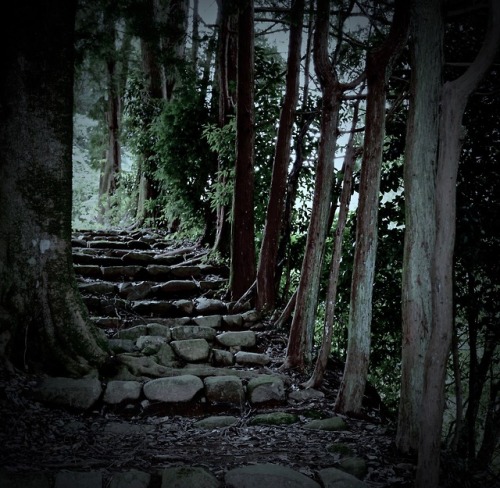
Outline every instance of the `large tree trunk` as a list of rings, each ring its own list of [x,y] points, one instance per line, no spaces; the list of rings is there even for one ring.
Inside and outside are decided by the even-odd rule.
[[[405,230],[402,287],[402,317],[403,323],[401,389],[396,443],[404,453],[418,448],[421,397],[423,389],[423,365],[431,323],[432,308],[431,303],[431,284],[430,271],[435,232],[434,214],[436,158],[437,154],[439,99],[441,90],[443,58],[442,49],[443,25],[441,17],[441,2],[433,0],[413,1],[411,31],[413,52],[409,119],[407,124],[404,175],[405,197]]]
[[[276,280],[276,274],[279,239],[282,228],[282,221],[287,185],[287,172],[290,159],[291,138],[298,98],[303,19],[304,15],[304,0],[295,0],[291,8],[290,17],[291,25],[289,39],[285,96],[281,112],[273,166],[270,195],[267,210],[266,221],[259,259],[257,275],[257,300],[256,307],[260,310],[272,310],[275,305],[277,285]]]
[[[233,300],[238,300],[252,286],[256,275],[254,225],[254,142],[255,138],[254,117],[254,5],[253,0],[246,0],[240,7],[238,28],[237,115],[236,160],[232,221],[230,288]]]
[[[304,385],[305,388],[314,388],[320,386],[323,379],[331,349],[331,343],[333,335],[338,282],[342,252],[342,247],[345,227],[346,225],[352,191],[352,179],[355,162],[359,152],[355,146],[355,131],[359,118],[358,114],[359,110],[359,99],[354,107],[353,116],[351,127],[351,132],[346,151],[343,168],[343,178],[339,212],[335,234],[328,283],[322,341],[312,376]]]
[[[294,314],[290,331],[286,357],[282,368],[294,367],[301,369],[311,361],[312,347],[312,335],[315,319],[319,286],[331,199],[331,194],[334,172],[333,162],[335,153],[337,127],[342,91],[335,72],[330,63],[328,49],[329,19],[329,0],[318,0],[316,26],[314,41],[314,58],[316,71],[320,82],[323,96],[322,103],[320,135],[318,150],[318,161],[316,171],[315,189],[304,257],[302,265]]]
[[[80,375],[90,373],[108,357],[102,341],[88,319],[88,313],[77,290],[72,264],[71,243],[73,65],[74,2],[66,0],[45,0],[12,4],[8,19],[2,27],[1,58],[0,104],[3,110],[0,128],[1,166],[0,171],[0,308],[0,335],[9,341],[3,353],[19,367],[35,366],[49,373]]]
[[[378,235],[378,214],[380,179],[385,131],[386,83],[392,68],[392,64],[399,55],[406,42],[408,30],[409,12],[404,0],[397,0],[389,37],[381,45],[368,53],[366,69],[368,90],[367,97],[365,137],[357,215],[356,240],[351,289],[347,356],[343,377],[334,408],[341,413],[360,413],[368,372],[370,349],[373,286]]]
[[[453,323],[453,252],[455,239],[456,201],[456,184],[461,145],[462,119],[468,98],[494,60],[500,41],[500,2],[493,0],[491,6],[490,22],[486,38],[481,49],[476,58],[465,73],[455,81],[446,83],[443,88],[439,129],[438,167],[436,177],[436,190],[440,196],[436,201],[436,237],[432,262],[432,328],[425,360],[424,387],[422,398],[421,427],[416,478],[416,488],[426,488],[432,486],[438,486],[441,437],[445,395],[445,383],[448,355],[450,349]]]

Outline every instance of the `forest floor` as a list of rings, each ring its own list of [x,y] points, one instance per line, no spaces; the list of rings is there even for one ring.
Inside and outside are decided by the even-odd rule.
[[[340,431],[308,430],[303,425],[313,419],[335,417],[334,405],[343,371],[343,363],[331,359],[320,389],[324,397],[297,401],[289,399],[279,404],[256,407],[247,402],[239,406],[218,408],[198,403],[166,409],[165,404],[153,408],[138,404],[132,407],[114,407],[101,403],[85,413],[39,403],[32,394],[41,377],[23,372],[8,372],[0,368],[0,469],[12,473],[42,472],[52,474],[63,470],[84,471],[99,471],[105,474],[136,469],[153,475],[152,488],[160,488],[161,481],[158,473],[166,467],[195,466],[205,468],[221,480],[229,470],[247,464],[272,463],[286,466],[318,481],[317,471],[325,468],[344,467],[350,458],[364,461],[364,472],[358,475],[368,487],[413,487],[417,459],[399,453],[395,446],[396,417],[385,409],[375,389],[368,384],[362,414],[356,418],[343,416],[347,428]],[[279,373],[287,378],[287,384],[297,391],[308,376],[292,370],[280,371],[287,342],[287,334],[265,325],[259,334],[262,348],[272,360],[265,373]],[[467,478],[457,467],[457,461],[443,457],[443,487],[466,487],[489,488],[500,487],[499,480],[485,474]],[[286,425],[252,425],[251,419],[258,413],[283,412],[297,414],[298,422]],[[196,425],[196,421],[211,415],[230,415],[237,418],[236,424],[222,428],[202,429]]]
[[[208,414],[189,408],[178,412],[146,411],[124,412],[107,410],[103,407],[84,413],[43,405],[32,399],[30,393],[39,379],[35,376],[22,374],[3,374],[0,378],[0,450],[1,468],[14,472],[53,472],[65,469],[83,471],[98,470],[109,472],[135,469],[151,473],[173,466],[201,466],[221,479],[227,471],[245,464],[270,463],[285,465],[315,479],[317,470],[338,465],[346,458],[360,458],[366,461],[367,473],[363,481],[370,487],[412,487],[416,460],[403,456],[396,451],[394,441],[394,422],[381,416],[379,410],[366,406],[363,418],[344,418],[349,429],[336,432],[302,429],[304,422],[313,418],[324,418],[334,416],[333,408],[340,372],[329,370],[321,390],[326,394],[324,398],[260,409],[258,413],[277,411],[298,414],[300,421],[294,424],[277,426],[249,425],[249,420],[257,411],[247,404],[241,408],[210,413],[237,416],[240,422],[230,427],[207,430],[196,428],[193,423]],[[292,382],[297,383],[306,379],[294,373],[288,373]]]

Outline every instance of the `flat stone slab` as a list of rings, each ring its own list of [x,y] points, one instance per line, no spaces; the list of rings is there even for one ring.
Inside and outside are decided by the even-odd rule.
[[[240,405],[244,400],[244,393],[242,381],[239,378],[231,376],[221,376],[219,377],[208,377],[204,379],[206,397],[209,402],[216,403],[231,403]]]
[[[199,420],[192,425],[196,428],[205,429],[209,429],[207,430],[213,429],[224,428],[232,426],[238,423],[239,419],[233,416],[212,416]]]
[[[225,478],[226,488],[262,488],[266,487],[279,488],[320,488],[320,485],[313,480],[302,474],[290,468],[275,464],[255,464],[257,465],[246,466],[234,469],[226,473]]]
[[[194,310],[197,315],[210,315],[217,314],[221,315],[226,313],[227,307],[225,303],[220,300],[211,299],[205,298],[197,298],[194,303]]]
[[[302,427],[305,429],[317,430],[334,431],[343,430],[347,430],[347,426],[343,419],[339,417],[332,417],[325,419],[319,419],[313,420],[309,422]]]
[[[117,473],[113,474],[109,484],[109,488],[148,488],[150,484],[151,480],[151,474],[137,470],[131,470],[125,472]]]
[[[140,396],[142,389],[142,383],[135,381],[111,381],[107,384],[104,396],[104,402],[108,404],[119,404],[127,400],[137,400]]]
[[[205,361],[208,359],[210,351],[210,347],[208,343],[205,339],[189,339],[187,340],[172,341],[170,344],[175,353],[182,359],[186,361],[191,362]]]
[[[222,486],[215,476],[202,468],[198,467],[173,467],[164,469],[162,473],[162,479],[161,488],[219,488]]]
[[[324,488],[366,488],[369,486],[355,477],[339,469],[333,468],[326,468],[318,472],[318,475],[321,481]]]
[[[114,337],[118,339],[137,340],[139,337],[148,335],[148,330],[147,325],[138,325],[127,329],[123,329],[118,331]]]
[[[100,381],[97,379],[76,379],[61,377],[49,377],[42,380],[36,389],[35,394],[43,401],[57,405],[62,406],[86,410],[93,406],[100,397],[102,390]]]
[[[241,315],[239,314],[233,314],[231,315],[224,315],[222,318],[224,323],[226,327],[231,328],[241,328],[243,324],[243,319]]]
[[[197,292],[199,289],[196,283],[192,281],[188,280],[171,280],[165,283],[160,286],[160,289],[164,294],[169,295],[193,293]]]
[[[171,303],[167,301],[155,300],[147,300],[143,301],[138,301],[132,302],[132,308],[136,313],[145,315],[152,314],[156,314],[160,315],[169,314],[173,310],[175,310],[175,306]]]
[[[185,325],[183,326],[179,326],[172,328],[171,332],[173,340],[200,339],[204,339],[208,341],[214,340],[217,333],[214,328],[207,326],[195,326]]]
[[[105,279],[115,279],[119,280],[125,277],[132,279],[138,276],[144,268],[141,266],[136,266],[132,265],[130,266],[113,266],[101,267],[102,274]]]
[[[206,326],[210,327],[214,329],[218,329],[221,328],[222,324],[222,317],[219,315],[210,315],[208,316],[196,317],[192,319],[194,323],[199,326]]]
[[[214,364],[221,366],[232,366],[234,363],[234,356],[232,352],[220,349],[212,349],[212,356]]]
[[[255,332],[251,331],[230,331],[219,334],[216,338],[219,343],[227,347],[232,347],[236,346],[245,347],[251,347],[255,346],[256,342],[256,337]]]
[[[148,400],[170,403],[177,402],[187,402],[192,400],[198,392],[202,390],[204,386],[203,381],[196,376],[187,374],[186,375],[164,378],[159,378],[148,382],[144,385],[143,390],[144,394]]]
[[[250,402],[254,404],[272,401],[284,401],[285,397],[284,384],[282,379],[278,377],[267,375],[263,375],[256,378],[251,379],[248,383],[247,389]]]
[[[244,365],[254,364],[263,366],[269,364],[271,361],[270,357],[266,354],[255,353],[243,351],[239,351],[234,355],[236,363]]]
[[[119,292],[122,297],[128,300],[140,300],[144,299],[151,293],[152,289],[151,283],[144,281],[136,283],[127,282],[119,284]]]

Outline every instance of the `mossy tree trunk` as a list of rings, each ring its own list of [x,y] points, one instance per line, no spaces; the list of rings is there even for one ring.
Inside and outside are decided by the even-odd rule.
[[[33,366],[45,372],[78,376],[92,371],[107,359],[104,343],[90,323],[87,310],[77,289],[72,264],[71,243],[73,63],[73,39],[75,3],[67,0],[44,0],[13,4],[7,25],[1,29],[9,42],[2,39],[0,101],[2,120],[0,126],[0,280],[0,329],[3,360],[21,367]]]
[[[385,132],[386,104],[386,84],[392,69],[393,64],[406,44],[409,22],[409,10],[404,0],[398,0],[395,5],[395,11],[390,32],[386,40],[367,54],[366,72],[367,78],[367,95],[365,125],[365,138],[360,181],[355,250],[351,287],[349,322],[348,343],[343,379],[339,390],[335,405],[336,410],[343,413],[360,413],[368,372],[370,348],[373,288],[375,273],[376,255],[378,236],[378,209],[380,194],[380,182]]]

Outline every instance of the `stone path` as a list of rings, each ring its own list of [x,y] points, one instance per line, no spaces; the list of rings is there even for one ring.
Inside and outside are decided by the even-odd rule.
[[[34,398],[44,405],[53,405],[79,412],[98,411],[129,415],[135,412],[153,415],[196,414],[200,419],[192,427],[214,432],[226,429],[241,422],[244,412],[254,412],[248,425],[286,425],[299,422],[298,417],[286,412],[259,413],[259,409],[285,407],[288,403],[320,399],[325,395],[317,390],[301,390],[273,366],[276,359],[265,340],[266,328],[258,314],[244,304],[237,310],[223,298],[228,278],[228,267],[209,261],[198,247],[169,242],[167,236],[157,232],[139,231],[132,234],[124,232],[77,232],[73,239],[73,256],[78,285],[93,321],[106,338],[113,353],[113,359],[100,378],[43,378],[33,390]],[[40,473],[12,472],[0,469],[0,487],[113,488],[229,487],[240,488],[288,487],[361,488],[369,485],[361,481],[367,472],[366,461],[348,456],[343,462],[309,475],[278,463],[244,463],[217,476],[194,459],[187,465],[166,467],[149,472],[135,469],[113,472],[94,469],[54,471]],[[341,418],[333,417],[305,422],[304,429],[343,431],[349,429]],[[143,427],[131,424],[130,429]]]

